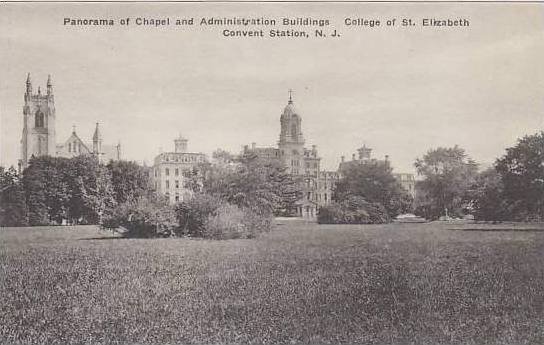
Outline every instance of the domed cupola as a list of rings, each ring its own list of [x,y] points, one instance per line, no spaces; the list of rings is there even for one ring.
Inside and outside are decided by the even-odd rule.
[[[295,143],[304,143],[301,127],[301,117],[298,112],[293,103],[292,96],[292,90],[290,90],[288,103],[284,109],[280,119],[281,127],[280,138],[280,142],[284,143],[288,142]]]

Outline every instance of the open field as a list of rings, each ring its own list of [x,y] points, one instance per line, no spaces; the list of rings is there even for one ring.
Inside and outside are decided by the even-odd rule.
[[[544,344],[544,225],[406,224],[363,226],[338,226],[284,222],[272,232],[254,240],[211,241],[184,239],[119,239],[94,227],[68,227],[0,229],[0,343],[73,343],[104,344],[213,343],[412,344]]]

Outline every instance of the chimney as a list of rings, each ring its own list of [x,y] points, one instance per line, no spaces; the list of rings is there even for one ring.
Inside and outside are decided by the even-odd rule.
[[[252,142],[251,145],[252,150],[255,150],[256,148],[256,143],[254,142]]]

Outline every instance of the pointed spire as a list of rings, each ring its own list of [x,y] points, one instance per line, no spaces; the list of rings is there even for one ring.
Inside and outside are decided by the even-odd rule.
[[[76,127],[74,124],[72,127],[72,134],[76,134]]]
[[[32,85],[31,80],[30,73],[28,73],[26,83],[26,93],[29,95],[33,94],[32,93]]]
[[[53,87],[51,79],[51,75],[49,73],[47,81],[47,94],[50,95],[52,94],[52,87]]]
[[[93,142],[96,141],[102,140],[101,131],[100,133],[99,124],[97,121],[95,131],[93,137]]]
[[[288,104],[292,104],[293,103],[292,99],[292,95],[293,91],[292,89],[289,89],[289,99]]]

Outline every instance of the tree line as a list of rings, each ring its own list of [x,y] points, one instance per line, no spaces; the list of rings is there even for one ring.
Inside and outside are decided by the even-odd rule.
[[[214,154],[223,163],[219,164],[203,163],[184,173],[184,187],[192,192],[193,198],[173,206],[153,189],[150,182],[150,169],[128,161],[112,161],[104,165],[93,156],[78,156],[71,159],[47,156],[32,158],[28,167],[20,175],[12,168],[7,169],[0,167],[0,226],[48,225],[53,224],[98,224],[110,228],[124,227],[139,236],[172,236],[185,235],[253,237],[252,228],[268,231],[273,215],[293,215],[302,196],[302,182],[299,177],[288,174],[279,161],[262,159],[252,154],[246,154],[236,157],[221,151]],[[374,160],[351,165],[343,169],[333,191],[333,203],[319,210],[318,219],[320,223],[388,223],[397,215],[411,212],[430,220],[447,215],[453,217],[474,216],[476,220],[493,221],[544,221],[544,132],[523,137],[489,168],[481,171],[477,163],[460,147],[431,149],[414,163],[420,178],[417,182],[415,199],[395,180],[388,162]]]

